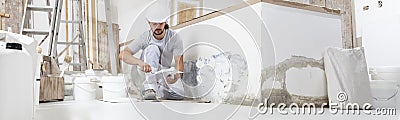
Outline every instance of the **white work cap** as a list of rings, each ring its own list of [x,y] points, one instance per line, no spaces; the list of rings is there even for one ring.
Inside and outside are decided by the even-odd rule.
[[[169,17],[169,9],[167,8],[168,4],[167,0],[157,0],[150,5],[147,10],[146,18],[149,22],[156,23],[161,23],[166,22]]]

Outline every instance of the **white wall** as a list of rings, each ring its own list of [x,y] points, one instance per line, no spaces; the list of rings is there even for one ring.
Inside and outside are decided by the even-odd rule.
[[[122,42],[136,38],[147,29],[148,26],[146,21],[144,21],[144,18],[143,11],[150,3],[154,1],[155,0],[118,0],[118,23],[120,26],[120,42]],[[140,25],[132,27],[134,23],[140,24]],[[139,32],[134,32],[134,31],[138,31]],[[139,20],[143,20],[143,21],[139,21]]]
[[[383,0],[383,8],[378,8],[378,0],[370,0],[366,1],[360,0],[356,0],[355,3],[356,15],[357,37],[362,37],[362,42],[365,49],[367,63],[369,67],[380,66],[400,66],[400,46],[399,48],[400,40],[400,6],[399,8],[400,2],[399,0]],[[366,11],[362,11],[363,7],[367,5],[370,6],[370,9]]]
[[[264,22],[270,33],[270,38],[267,36],[263,36],[263,57],[265,67],[271,66],[271,62],[279,63],[294,56],[302,56],[319,60],[323,57],[323,53],[326,47],[330,46],[333,47],[342,47],[341,32],[341,17],[339,16],[292,8],[263,3],[262,6],[262,17]],[[311,96],[322,96],[326,95],[326,82],[323,70],[316,68],[309,67],[305,68],[292,68],[286,72],[286,83],[289,93],[293,94]],[[273,47],[273,50],[268,50],[268,47]],[[270,58],[275,58],[275,61],[271,61]],[[262,86],[266,88],[271,86]]]
[[[341,17],[339,16],[332,15],[293,8],[286,7],[280,6],[264,3],[262,11],[263,19],[265,24],[269,30],[273,41],[276,53],[276,57],[277,63],[281,62],[286,59],[293,55],[306,56],[316,59],[320,59],[323,55],[323,51],[327,46],[338,47],[342,47],[341,34]]]

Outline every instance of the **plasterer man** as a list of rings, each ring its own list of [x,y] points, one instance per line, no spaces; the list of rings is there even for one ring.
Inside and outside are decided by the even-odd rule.
[[[159,96],[164,99],[175,100],[181,100],[184,98],[183,95],[182,73],[168,74],[151,74],[163,69],[167,69],[173,67],[178,71],[183,71],[184,68],[183,63],[183,44],[181,39],[178,34],[174,31],[168,28],[167,19],[169,15],[168,13],[164,13],[169,10],[164,8],[165,4],[158,4],[156,3],[149,7],[146,17],[147,22],[150,26],[150,30],[144,32],[139,38],[135,40],[124,49],[119,56],[119,58],[126,63],[132,65],[138,65],[138,69],[146,73],[142,91],[143,97],[146,100],[156,100],[158,95]],[[143,50],[140,58],[132,56],[141,50]],[[170,66],[174,60],[176,66]]]

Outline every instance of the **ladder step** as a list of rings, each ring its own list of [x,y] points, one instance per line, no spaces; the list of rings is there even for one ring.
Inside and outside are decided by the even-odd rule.
[[[68,21],[68,23],[73,23],[78,24],[82,22],[80,21]],[[61,23],[66,23],[66,20],[61,20]]]
[[[23,34],[40,35],[48,35],[49,34],[49,30],[41,30],[27,29],[23,29],[22,33],[23,31]]]
[[[66,43],[68,42],[57,42],[57,44],[62,44],[67,45],[65,44],[74,45],[83,45],[81,43],[71,42]]]
[[[51,12],[53,9],[53,7],[49,6],[41,6],[33,5],[29,5],[27,6],[28,10],[35,11],[36,11]]]

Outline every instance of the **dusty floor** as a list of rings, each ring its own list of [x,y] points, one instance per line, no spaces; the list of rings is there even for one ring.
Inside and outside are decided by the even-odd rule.
[[[199,103],[177,102],[143,102],[135,104],[137,108],[141,108],[139,113],[130,102],[120,103],[110,103],[99,101],[82,102],[78,103],[79,102],[65,101],[67,102],[49,103],[40,104],[36,109],[35,120],[137,120],[144,119],[140,114],[145,114],[151,120],[165,120],[165,118],[184,119],[200,119],[204,120],[213,119],[224,119],[222,118],[216,118],[219,116],[228,115],[232,109],[237,107],[233,105],[220,105],[209,103]],[[267,114],[258,116],[256,119],[269,119],[273,118],[279,120],[295,119],[300,120],[304,119],[311,120],[322,120],[320,119],[329,120],[345,119],[364,120],[375,120],[379,119],[392,120],[396,120],[400,119],[400,116],[379,116],[357,115],[333,115],[327,112],[321,115],[280,115],[275,108],[273,115]],[[251,108],[249,107],[240,107],[236,113],[232,116],[231,120],[244,120],[248,118]],[[214,107],[219,106],[210,113],[206,113],[201,115],[196,115],[196,112]],[[174,107],[176,111],[185,110],[186,114],[182,114],[172,111],[167,107]],[[178,117],[178,115],[184,115],[182,116]]]

